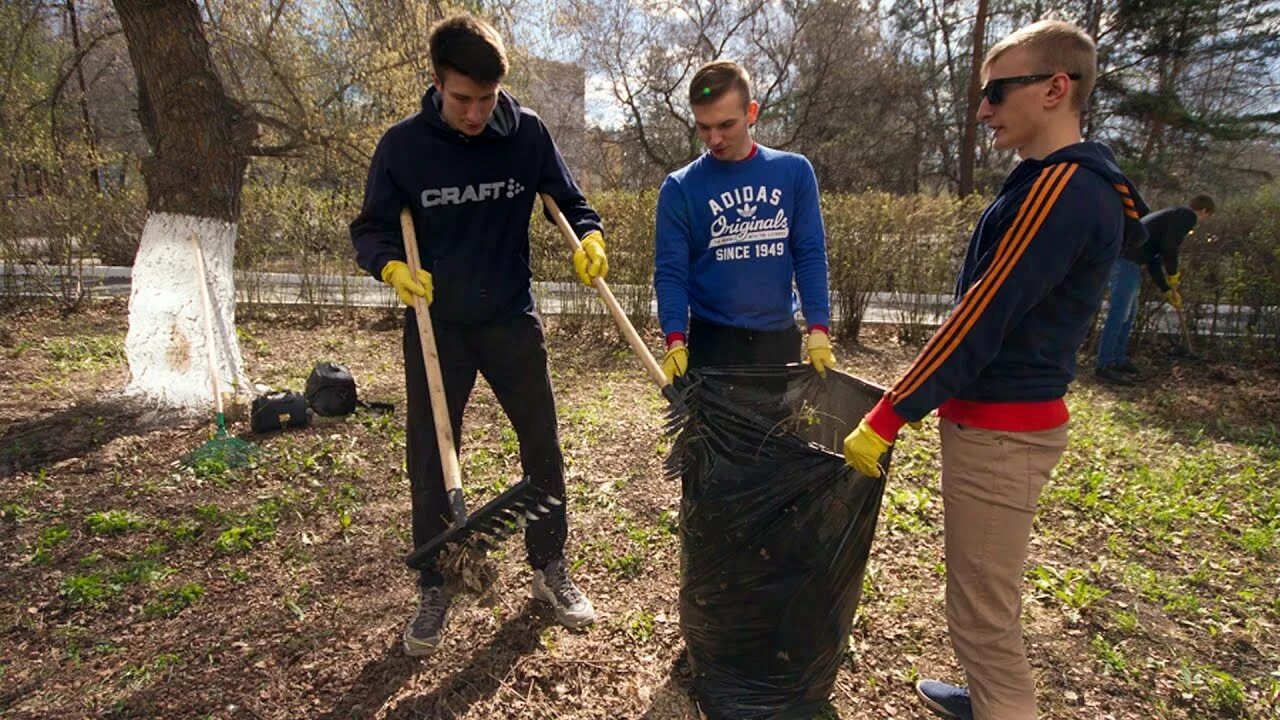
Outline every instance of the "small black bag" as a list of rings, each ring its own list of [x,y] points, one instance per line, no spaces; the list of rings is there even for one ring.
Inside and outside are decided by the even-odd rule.
[[[345,366],[329,362],[319,362],[315,366],[306,383],[305,390],[305,398],[307,403],[317,414],[328,417],[349,415],[357,407],[357,394],[355,381],[349,370]]]
[[[253,432],[260,433],[290,428],[307,427],[310,423],[310,414],[305,397],[301,394],[293,391],[284,390],[265,394],[254,399],[251,410],[251,428]]]

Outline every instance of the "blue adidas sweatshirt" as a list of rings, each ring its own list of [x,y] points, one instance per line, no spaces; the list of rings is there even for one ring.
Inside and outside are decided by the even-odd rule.
[[[391,127],[379,142],[370,167],[361,213],[349,225],[358,265],[378,279],[386,262],[405,259],[398,214],[403,206],[410,206],[422,264],[432,276],[434,290],[431,311],[434,322],[472,327],[534,310],[528,226],[536,193],[551,194],[580,237],[602,228],[599,217],[589,206],[541,119],[503,90],[485,131],[473,138],[450,128],[440,115],[438,90],[432,85],[423,98],[421,111]]]
[[[955,422],[996,430],[1031,431],[1052,429],[1068,420],[1063,396],[1076,371],[1076,355],[1101,301],[1113,263],[1124,248],[1139,246],[1147,236],[1138,218],[1149,209],[1119,169],[1110,150],[1099,143],[1083,142],[1060,149],[1042,160],[1025,160],[1007,177],[996,200],[984,211],[972,236],[956,286],[956,306],[914,362],[866,418],[874,431],[892,442],[904,422],[918,420],[935,409]]]
[[[665,335],[687,332],[689,316],[727,326],[751,330],[776,331],[793,326],[797,303],[793,287],[793,276],[805,319],[810,326],[828,326],[829,312],[826,247],[816,179],[810,162],[802,156],[758,146],[747,160],[725,163],[708,153],[666,178],[658,196],[654,281],[660,322]]]

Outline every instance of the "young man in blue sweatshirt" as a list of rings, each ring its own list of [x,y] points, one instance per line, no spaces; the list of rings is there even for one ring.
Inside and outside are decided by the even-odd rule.
[[[957,281],[957,305],[908,370],[844,442],[847,463],[865,475],[879,475],[879,461],[906,422],[917,421],[936,408],[941,420],[947,620],[951,641],[968,679],[968,689],[930,680],[921,681],[916,689],[928,708],[945,717],[990,720],[1031,720],[1037,716],[1034,680],[1024,650],[1020,621],[1021,585],[1036,503],[1067,443],[1068,410],[1063,398],[1076,370],[1076,355],[1100,303],[1112,267],[1123,246],[1140,242],[1143,234],[1138,218],[1147,209],[1104,145],[1081,141],[1081,118],[1097,74],[1095,43],[1075,25],[1046,20],[1023,28],[997,43],[986,55],[982,71],[985,83],[977,119],[992,129],[996,149],[1016,151],[1022,159],[978,222]]]
[[[1164,298],[1176,309],[1181,309],[1180,278],[1178,255],[1181,244],[1199,222],[1214,212],[1214,200],[1208,195],[1200,194],[1191,198],[1188,205],[1163,209],[1144,216],[1141,221],[1148,234],[1148,239],[1143,245],[1128,249],[1116,263],[1109,284],[1109,309],[1099,340],[1099,350],[1096,366],[1096,375],[1104,381],[1121,385],[1133,385],[1132,377],[1139,373],[1128,356],[1128,343],[1136,313],[1141,284],[1141,267],[1145,265]]]
[[[361,212],[350,226],[359,266],[392,286],[407,306],[403,336],[407,397],[407,467],[411,483],[413,539],[416,548],[445,530],[450,519],[414,310],[413,295],[425,296],[430,307],[454,438],[460,438],[463,413],[478,372],[486,378],[518,435],[523,470],[541,491],[561,500],[550,516],[530,522],[524,535],[528,559],[534,569],[533,596],[552,604],[560,622],[574,628],[594,621],[593,605],[569,578],[563,552],[567,532],[564,473],[543,329],[531,292],[529,222],[536,193],[551,194],[582,239],[583,249],[572,259],[581,281],[588,283],[608,272],[600,220],[580,192],[543,122],[500,87],[508,66],[503,42],[491,26],[465,13],[443,20],[431,29],[430,44],[434,76],[418,113],[390,128],[379,143],[372,161]],[[406,655],[426,655],[439,645],[449,604],[438,567],[422,570],[420,605],[402,633]],[[398,215],[404,206],[410,207],[424,269],[415,278],[406,264]]]
[[[661,188],[657,205],[655,281],[659,318],[668,348],[662,363],[670,381],[692,367],[786,363],[801,360],[801,338],[794,319],[796,305],[793,278],[808,327],[806,354],[819,374],[835,364],[828,333],[829,313],[826,248],[816,177],[806,157],[757,145],[750,134],[760,107],[752,98],[748,73],[734,62],[717,60],[700,67],[691,82],[689,95],[698,133],[708,152],[667,177]]]

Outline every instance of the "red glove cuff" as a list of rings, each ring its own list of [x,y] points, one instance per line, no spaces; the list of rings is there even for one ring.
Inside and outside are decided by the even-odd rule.
[[[666,345],[668,349],[676,342],[686,342],[686,338],[685,333],[678,331],[674,331],[666,335]]]

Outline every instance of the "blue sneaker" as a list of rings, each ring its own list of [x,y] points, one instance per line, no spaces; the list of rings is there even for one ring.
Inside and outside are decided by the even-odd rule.
[[[968,689],[933,680],[925,679],[917,682],[915,688],[924,705],[940,717],[961,720],[972,720],[973,716]]]

